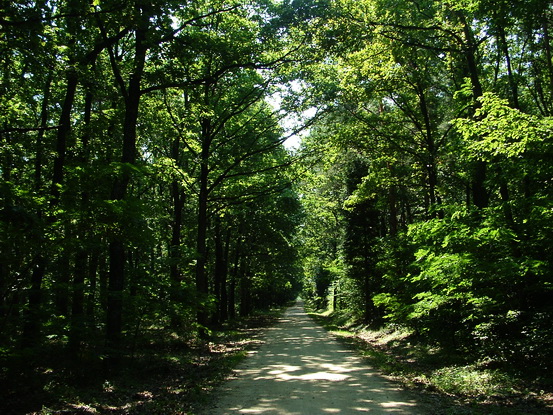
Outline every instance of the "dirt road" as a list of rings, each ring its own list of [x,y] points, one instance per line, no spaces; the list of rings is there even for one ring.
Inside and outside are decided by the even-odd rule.
[[[277,325],[269,329],[266,335],[266,341],[257,352],[248,357],[237,370],[237,375],[214,394],[218,400],[203,413],[216,415],[229,414],[284,414],[288,415],[323,414],[352,414],[359,413],[382,414],[419,414],[416,403],[408,394],[380,376],[310,319],[306,314],[301,303],[288,309]]]

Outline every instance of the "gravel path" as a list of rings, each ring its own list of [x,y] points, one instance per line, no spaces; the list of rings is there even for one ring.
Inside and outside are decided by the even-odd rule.
[[[213,395],[219,398],[204,414],[216,415],[229,414],[284,414],[288,415],[323,414],[350,414],[359,413],[382,414],[417,414],[421,413],[412,397],[382,377],[310,319],[304,311],[302,303],[298,303],[286,312],[276,325],[267,331],[265,343],[238,367],[235,378],[229,381]]]

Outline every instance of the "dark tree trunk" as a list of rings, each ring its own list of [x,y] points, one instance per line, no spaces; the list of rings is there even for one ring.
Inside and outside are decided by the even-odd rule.
[[[220,321],[223,322],[228,320],[228,306],[229,308],[228,300],[229,300],[227,283],[228,275],[229,254],[230,242],[230,230],[227,230],[226,238],[223,255],[223,264],[221,276],[221,301],[220,299],[221,306],[219,307],[220,315]]]
[[[398,200],[397,193],[397,187],[394,183],[389,190],[388,196],[389,218],[388,222],[389,232],[391,236],[395,236],[398,231],[398,217],[397,198]],[[388,164],[388,169],[391,170],[390,164]]]
[[[54,304],[55,302],[55,309],[58,316],[69,316],[69,295],[70,275],[69,254],[68,249],[62,249],[55,268],[57,276],[54,287],[55,293]]]
[[[230,236],[230,232],[228,230],[225,242],[221,227],[220,218],[216,218],[215,223],[215,260],[214,283],[214,293],[217,300],[217,311],[214,322],[218,323],[226,321],[228,318],[228,298],[227,287],[228,265],[228,253]]]
[[[465,39],[465,43],[463,46],[463,51],[468,73],[471,80],[474,101],[475,100],[483,95],[483,90],[481,85],[476,55],[477,49],[478,47],[476,43],[472,29],[466,19],[462,12],[455,12],[463,28]]]
[[[88,257],[87,253],[84,249],[80,249],[76,256],[75,260],[74,269],[71,316],[68,348],[69,352],[73,357],[77,357],[79,353],[84,333],[84,303],[85,281],[85,274],[87,267],[87,261]]]
[[[41,325],[42,282],[45,274],[46,261],[42,253],[38,253],[35,260],[31,274],[31,287],[29,292],[28,307],[23,324],[22,337],[22,347],[29,347],[36,343],[40,337]],[[43,139],[48,120],[48,106],[51,88],[52,77],[51,73],[47,79],[44,91],[44,96],[41,107],[41,130],[38,132],[36,144],[36,152],[34,165],[35,169],[34,174],[34,184],[35,190],[39,195],[42,185],[43,151]],[[37,216],[42,218],[42,212],[38,212]],[[10,169],[5,169],[7,173]]]
[[[124,273],[125,259],[125,251],[123,242],[117,240],[111,242],[109,248],[109,259],[110,263],[107,292],[106,335],[106,350],[112,361],[116,363],[118,355],[121,349],[122,318],[123,306]]]
[[[67,75],[67,82],[65,98],[62,107],[56,141],[56,155],[54,161],[51,193],[53,197],[52,201],[52,205],[56,205],[59,199],[60,193],[60,187],[63,182],[64,171],[67,148],[67,143],[71,129],[71,114],[73,107],[78,81],[77,72],[73,69],[69,69]]]
[[[96,300],[97,280],[97,276],[99,265],[99,255],[97,251],[93,250],[91,254],[88,263],[87,273],[88,275],[89,287],[86,298],[86,317],[88,323],[94,320]]]
[[[234,254],[233,265],[232,270],[230,276],[230,280],[228,294],[228,315],[230,319],[234,319],[236,316],[236,291],[240,260],[241,256],[241,247],[242,241],[240,236],[236,242]]]
[[[551,42],[549,30],[549,20],[548,11],[545,10],[543,18],[543,39],[545,47],[546,62],[548,71],[549,87],[549,96],[553,96],[553,54],[551,48]],[[549,101],[546,108],[547,114],[545,115],[551,115],[551,107],[552,103]]]
[[[67,146],[67,142],[71,129],[71,116],[78,80],[76,72],[71,68],[67,73],[67,81],[65,97],[60,117],[56,140],[56,155],[54,161],[51,188],[51,195],[50,208],[52,209],[59,203],[60,187],[62,183]],[[28,346],[37,341],[40,330],[40,317],[42,281],[44,277],[47,262],[42,253],[38,253],[34,264],[31,280],[31,288],[28,307],[28,317],[24,325],[22,336],[24,345]],[[37,150],[37,160],[35,160],[35,187],[40,187],[42,161],[41,138],[39,138]],[[55,283],[58,291],[64,284],[64,280],[68,276],[61,266],[61,271]],[[61,296],[56,295],[56,307],[59,314],[63,303]],[[41,123],[47,119],[45,112],[47,107],[43,104],[43,111]],[[56,218],[50,217],[48,221],[53,222]],[[60,314],[67,315],[66,310]]]
[[[214,236],[215,252],[214,286],[214,294],[217,306],[217,310],[213,318],[213,323],[218,324],[221,320],[221,310],[227,305],[222,303],[221,292],[222,292],[223,274],[225,272],[224,255],[223,243],[222,239],[221,230],[220,217],[215,217],[215,232]]]
[[[178,302],[182,301],[181,288],[182,276],[180,266],[180,262],[181,254],[180,249],[181,241],[182,215],[185,199],[181,188],[176,181],[172,183],[173,207],[173,215],[171,240],[169,249],[170,261],[170,277],[172,290],[171,295],[173,301]],[[174,328],[180,327],[181,321],[180,316],[173,313],[171,317],[171,326]]]
[[[471,182],[472,196],[472,201],[475,206],[481,209],[487,207],[489,203],[489,195],[484,183],[486,179],[487,173],[487,163],[483,161],[478,160],[474,162]]]
[[[36,259],[32,270],[31,279],[31,287],[29,291],[28,305],[28,309],[24,317],[24,324],[21,339],[22,347],[25,348],[36,346],[40,338],[41,324],[41,319],[42,315],[41,311],[42,289],[42,283],[45,272],[45,258],[40,254]]]
[[[505,30],[502,24],[499,24],[497,28],[498,32],[498,41],[501,47],[505,60],[507,68],[508,74],[509,86],[511,91],[510,98],[511,105],[516,109],[520,109],[518,89],[518,86],[513,73],[512,68],[511,59],[508,46]]]
[[[424,128],[421,132],[425,138],[426,142],[426,147],[428,154],[428,159],[426,162],[429,208],[435,207],[436,201],[437,175],[436,162],[436,154],[437,150],[432,125],[431,116],[423,86],[421,85],[417,85],[417,94],[419,98],[419,105],[424,122]]]
[[[48,122],[48,108],[51,90],[52,77],[49,73],[46,83],[41,109],[41,122],[40,124],[41,130],[37,133],[35,162],[35,169],[34,173],[35,177],[35,191],[40,192],[42,185],[43,152],[43,141],[45,132]]]
[[[108,250],[107,255],[102,255],[98,258],[99,260],[98,268],[99,272],[99,301],[101,310],[107,310],[108,296],[109,272],[109,252]],[[109,243],[107,248],[109,249]]]
[[[463,27],[465,37],[464,54],[468,72],[471,80],[475,110],[478,105],[477,99],[481,97],[483,93],[476,56],[478,46],[477,45],[471,28],[462,12],[457,12],[457,15]],[[489,197],[488,192],[485,186],[485,182],[487,174],[487,163],[478,159],[473,165],[471,181],[471,185],[472,201],[475,206],[481,209],[487,207],[489,202]]]
[[[86,276],[91,276],[88,273],[89,252],[85,247],[85,241],[88,237],[83,225],[83,233],[78,238],[80,242],[76,256],[73,274],[73,284],[71,322],[70,329],[68,347],[69,352],[75,359],[79,354],[85,331],[85,286]],[[92,107],[93,95],[89,92],[85,95],[84,133],[82,136],[82,145],[79,158],[80,163],[84,165],[88,162]],[[81,210],[85,212],[89,203],[90,196],[86,190],[81,194]],[[83,216],[82,221],[86,220]]]
[[[59,126],[57,131],[55,153],[51,189],[51,193],[52,197],[50,206],[53,210],[60,202],[61,187],[63,183],[68,142],[71,132],[71,116],[75,99],[76,92],[79,81],[77,71],[71,66],[66,75],[66,90],[59,121]],[[55,298],[54,298],[56,313],[60,316],[68,316],[69,299],[68,295],[69,281],[70,280],[68,250],[63,248],[59,253],[60,255],[56,269],[56,277],[54,282]],[[55,217],[49,217],[49,222],[55,222]],[[73,44],[73,39],[69,41]]]
[[[244,317],[249,315],[251,312],[251,304],[252,306],[251,297],[251,283],[245,264],[241,264],[243,265],[239,268],[240,286],[240,316]]]
[[[208,218],[207,211],[208,207],[209,167],[208,163],[210,155],[211,140],[210,123],[209,119],[203,119],[201,123],[202,129],[202,137],[201,162],[199,184],[200,189],[198,200],[198,215],[196,248],[197,252],[197,259],[195,281],[200,303],[206,301],[209,294],[209,286],[206,272],[207,254],[207,236]],[[200,305],[197,314],[197,319],[200,326],[206,326],[208,322],[208,314],[204,306]]]
[[[432,160],[427,167],[428,186],[429,192],[429,197],[430,207],[434,207],[436,204],[437,198],[436,194],[436,190],[438,183],[437,175],[437,171],[434,160]]]
[[[374,277],[372,270],[371,261],[368,260],[370,254],[367,254],[367,259],[364,266],[365,270],[363,281],[364,307],[364,322],[369,323],[375,318],[374,313],[374,306],[372,300],[372,296],[375,294],[372,280]]]
[[[121,348],[121,339],[123,320],[123,293],[125,285],[125,244],[120,235],[115,237],[110,241],[109,252],[109,276],[106,321],[106,347],[113,363],[117,364]],[[123,129],[123,141],[121,162],[125,164],[134,164],[136,160],[136,151],[137,124],[141,92],[141,83],[146,57],[147,48],[146,44],[147,22],[141,21],[143,26],[136,29],[135,34],[135,47],[134,70],[130,77],[125,102],[125,115]],[[128,186],[130,181],[130,172],[126,169],[115,179],[112,190],[111,200],[117,201],[126,199]],[[143,15],[139,18],[146,20],[148,16]],[[125,223],[120,224],[125,228]],[[122,222],[126,219],[121,217]]]

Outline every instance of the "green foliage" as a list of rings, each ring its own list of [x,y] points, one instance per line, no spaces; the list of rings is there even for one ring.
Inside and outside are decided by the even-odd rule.
[[[356,319],[405,326],[429,341],[472,355],[543,371],[551,351],[537,336],[552,339],[548,325],[537,323],[553,312],[546,297],[551,295],[553,263],[551,213],[552,189],[551,103],[553,71],[545,47],[550,42],[548,9],[542,2],[502,8],[487,1],[458,2],[454,5],[430,1],[414,4],[369,0],[338,2],[327,31],[342,42],[328,53],[326,68],[313,70],[320,83],[333,92],[327,112],[304,140],[304,150],[314,164],[310,176],[303,178],[301,190],[307,217],[303,231],[306,292],[325,306],[323,298],[347,309]]]
[[[457,366],[447,367],[435,371],[431,376],[432,383],[440,390],[446,393],[465,396],[481,397],[494,396],[509,396],[513,394],[515,385],[514,380],[503,372],[490,370],[483,370],[468,366],[461,367]]]
[[[475,141],[469,143],[468,148],[474,157],[487,161],[496,161],[500,159],[514,159],[522,157],[531,152],[544,151],[543,143],[551,134],[553,127],[551,119],[524,113],[509,106],[508,101],[500,98],[494,93],[486,93],[479,99],[480,105],[475,114],[475,120],[463,119],[456,120],[457,127],[466,140],[476,137]]]
[[[294,298],[303,284],[303,295],[319,307],[342,311],[363,322],[401,324],[433,342],[503,362],[516,362],[543,372],[550,370],[553,269],[552,67],[549,4],[538,0],[501,8],[491,1],[436,2],[344,1],[197,1],[184,6],[178,1],[143,2],[102,0],[90,4],[63,1],[10,3],[4,7],[0,41],[0,295],[0,347],[9,354],[44,343],[65,347],[76,361],[88,350],[100,350],[106,328],[108,344],[124,354],[148,327],[168,326],[192,338],[233,317]],[[287,133],[304,137],[300,150],[292,153],[282,146]]]
[[[152,327],[171,327],[190,340],[233,317],[239,307],[247,314],[260,308],[286,302],[298,293],[295,233],[302,217],[288,170],[293,160],[284,147],[278,112],[265,101],[281,80],[291,81],[290,69],[304,52],[300,50],[303,21],[283,19],[279,12],[301,6],[269,1],[228,3],[201,1],[185,6],[172,0],[152,4],[104,0],[90,4],[58,1],[7,5],[1,36],[0,126],[0,261],[0,347],[13,352],[47,343],[66,350],[76,364],[89,349],[104,355],[109,363],[130,354],[140,336]],[[302,13],[315,19],[319,11],[306,8]]]

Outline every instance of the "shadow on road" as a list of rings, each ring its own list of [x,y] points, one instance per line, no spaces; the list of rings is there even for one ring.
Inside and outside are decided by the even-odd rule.
[[[249,358],[244,363],[238,370],[236,379],[227,383],[220,392],[222,398],[205,414],[234,414],[239,413],[262,414],[345,414],[356,413],[387,414],[417,414],[417,404],[410,396],[363,364],[362,360],[346,349],[313,322],[306,314],[302,303],[298,303],[290,308],[276,326],[268,330],[265,344]]]

